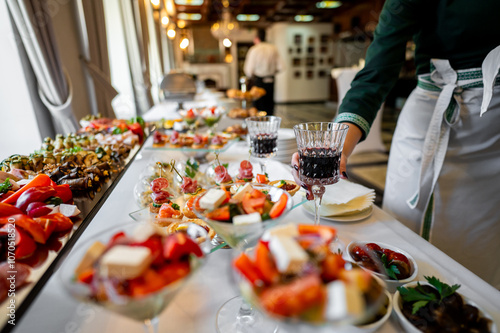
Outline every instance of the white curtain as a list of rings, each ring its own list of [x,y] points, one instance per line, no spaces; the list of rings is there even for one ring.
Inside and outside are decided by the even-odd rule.
[[[60,59],[50,17],[45,0],[7,0],[10,12],[21,38],[32,68],[37,80],[39,96],[43,103],[50,112],[54,128],[57,133],[68,134],[66,133],[74,132],[79,128],[72,110],[71,104],[72,98],[72,88],[71,83],[67,74],[63,69]]]
[[[82,8],[84,19],[81,30],[82,37],[88,42],[84,44],[84,56],[82,58],[88,72],[92,78],[94,87],[97,111],[105,117],[112,118],[116,117],[112,107],[111,102],[118,93],[111,84],[110,73],[110,67],[106,31],[103,0],[80,0],[79,8]]]

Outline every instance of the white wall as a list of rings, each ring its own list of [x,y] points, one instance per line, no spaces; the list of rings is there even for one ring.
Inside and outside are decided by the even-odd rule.
[[[333,56],[332,41],[325,44],[320,43],[320,38],[322,34],[331,35],[333,32],[332,24],[328,23],[276,23],[267,30],[267,39],[277,46],[279,52],[286,66],[286,70],[276,76],[275,91],[275,102],[295,102],[318,101],[326,101],[329,97],[330,85],[330,73],[332,66],[328,64],[327,59]],[[307,54],[308,41],[309,37],[314,37],[314,42],[312,45],[315,51],[312,55]],[[305,62],[308,56],[314,57],[316,63],[311,67],[306,67]],[[292,58],[300,58],[302,62],[301,67],[293,67]],[[295,44],[294,35],[302,35],[302,41],[300,45]],[[308,79],[305,73],[309,70],[313,70],[313,79]],[[324,54],[320,52],[320,45],[327,45],[327,52]],[[323,78],[318,78],[318,71],[323,70],[327,73]],[[301,78],[294,78],[294,71],[301,71]],[[297,54],[296,50],[299,46],[302,50],[301,54]],[[318,59],[323,57],[324,61],[320,66]],[[292,53],[288,52],[291,47]]]
[[[15,41],[6,3],[5,1],[0,1],[0,102],[0,161],[13,154],[28,154],[39,148],[41,143],[41,136],[37,125],[35,116],[18,51]]]

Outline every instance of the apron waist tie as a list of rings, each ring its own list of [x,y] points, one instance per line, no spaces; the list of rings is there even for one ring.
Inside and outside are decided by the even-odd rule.
[[[485,113],[491,100],[494,86],[500,84],[500,76],[496,77],[500,68],[500,45],[488,54],[482,65],[482,69],[467,71],[455,71],[451,66],[448,60],[436,59],[431,59],[431,74],[420,75],[418,79],[418,87],[428,90],[440,92],[424,141],[422,153],[422,159],[416,191],[407,201],[408,206],[413,209],[417,208],[425,214],[421,226],[421,234],[429,240],[430,234],[423,234],[429,232],[432,221],[433,212],[427,213],[427,209],[434,206],[430,201],[445,159],[449,140],[451,127],[458,121],[460,113],[460,103],[458,99],[463,89],[475,87],[484,87],[481,115]]]

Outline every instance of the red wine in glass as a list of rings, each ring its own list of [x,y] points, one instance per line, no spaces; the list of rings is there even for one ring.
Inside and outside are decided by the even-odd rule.
[[[251,137],[252,154],[256,157],[260,158],[265,157],[271,157],[277,150],[277,136],[273,134],[256,134],[258,135]]]
[[[299,151],[300,174],[299,175],[302,181],[309,185],[328,185],[338,182],[339,176],[339,170],[341,153],[339,153],[336,149],[328,148],[306,148]]]

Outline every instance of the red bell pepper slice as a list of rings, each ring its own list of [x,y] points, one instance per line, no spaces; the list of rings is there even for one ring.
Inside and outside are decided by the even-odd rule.
[[[13,215],[22,214],[22,211],[16,207],[12,205],[4,203],[0,203],[0,217],[7,217]]]
[[[55,184],[50,178],[48,175],[44,174],[39,174],[28,183],[25,185],[12,195],[2,201],[4,203],[10,204],[14,204],[22,193],[23,193],[29,189],[34,187],[47,186],[54,186]]]
[[[254,286],[261,286],[264,279],[260,271],[248,256],[244,253],[243,253],[233,261],[233,266]]]
[[[52,221],[55,225],[55,230],[56,232],[69,230],[73,227],[73,223],[70,218],[67,217],[60,213],[53,213],[55,214],[51,214],[40,217],[33,219],[39,223],[43,223],[43,221],[48,220]]]
[[[55,191],[56,189],[56,195],[54,196],[60,197],[64,204],[69,202],[73,199],[73,195],[69,185],[67,184],[61,184],[63,185],[58,185],[54,186]]]
[[[0,224],[15,223],[16,227],[20,227],[30,234],[37,243],[45,244],[46,239],[45,237],[45,233],[41,225],[35,222],[33,219],[26,215],[22,214],[13,215],[8,217],[4,217],[0,218]]]
[[[16,259],[22,259],[31,256],[35,251],[37,247],[36,243],[30,235],[25,231],[13,224],[5,224],[0,230],[0,234],[8,234],[14,231],[15,235],[15,249],[14,253]]]
[[[264,280],[268,284],[273,284],[279,280],[279,273],[276,267],[275,263],[270,254],[268,247],[264,243],[259,242],[256,247],[255,254],[256,252],[255,265],[260,272]]]

